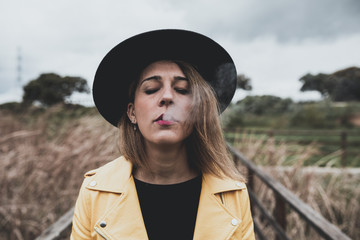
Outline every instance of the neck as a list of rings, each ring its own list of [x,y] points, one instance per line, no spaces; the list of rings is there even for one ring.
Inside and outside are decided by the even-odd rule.
[[[184,144],[177,146],[158,146],[147,142],[146,147],[148,161],[150,169],[146,169],[140,168],[134,170],[134,177],[142,181],[154,184],[173,184],[183,182],[191,179],[197,176],[199,174],[195,170],[190,167],[189,162],[187,156],[186,148]]]

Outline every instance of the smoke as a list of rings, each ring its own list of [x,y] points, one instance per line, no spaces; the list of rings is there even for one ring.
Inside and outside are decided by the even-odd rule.
[[[184,123],[189,122],[190,119],[191,121],[191,117],[190,116],[192,111],[191,111],[196,104],[194,102],[190,103],[191,104],[184,102],[186,103],[176,103],[172,105],[169,105],[169,106],[166,111],[163,115],[163,120],[166,121],[170,121]],[[184,106],[185,104],[189,106]]]
[[[192,86],[192,92],[193,96],[189,98],[189,102],[179,102],[175,100],[173,105],[169,105],[162,119],[166,121],[183,122],[192,126],[197,121],[201,121],[205,116],[211,107],[216,108],[216,102],[221,114],[231,101],[235,91],[236,81],[236,71],[232,63],[226,63],[219,66],[215,70],[214,77],[209,79],[210,81],[197,80]],[[215,99],[213,98],[213,94],[215,95]]]

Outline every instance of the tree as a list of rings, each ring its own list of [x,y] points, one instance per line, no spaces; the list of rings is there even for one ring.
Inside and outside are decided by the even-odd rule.
[[[237,88],[243,89],[247,91],[248,91],[252,90],[251,81],[252,80],[243,74],[241,74],[237,76]]]
[[[286,112],[290,110],[293,104],[293,101],[289,98],[283,99],[279,97],[270,95],[264,95],[260,96],[248,96],[242,100],[239,101],[235,104],[238,105],[243,112],[242,114],[244,114],[251,113],[256,115],[271,114],[278,114]]]
[[[50,106],[59,103],[63,103],[67,97],[72,96],[73,92],[88,93],[90,92],[89,88],[85,79],[78,77],[72,77],[68,76],[62,77],[54,73],[46,73],[41,75],[36,79],[31,81],[23,87],[24,93],[23,98],[23,102],[27,104],[31,104],[35,101],[39,101],[42,105],[46,106]]]
[[[229,128],[234,128],[242,126],[276,126],[273,124],[281,124],[276,122],[282,122],[282,116],[288,115],[288,114],[293,112],[295,104],[290,98],[283,99],[277,96],[265,95],[261,96],[248,96],[234,104],[231,104],[230,106],[222,117],[224,125]],[[273,121],[274,118],[277,121]]]
[[[319,91],[323,97],[328,97],[334,101],[360,101],[360,68],[355,67],[351,67],[346,69],[335,72],[331,74],[325,74],[321,73],[316,75],[307,74],[299,79],[303,84],[300,91]]]

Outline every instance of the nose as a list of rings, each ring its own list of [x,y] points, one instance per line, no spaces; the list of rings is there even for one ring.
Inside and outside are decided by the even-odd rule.
[[[172,104],[173,104],[173,92],[171,88],[172,87],[166,87],[165,89],[164,87],[163,93],[159,102],[159,105],[162,106],[168,106]]]

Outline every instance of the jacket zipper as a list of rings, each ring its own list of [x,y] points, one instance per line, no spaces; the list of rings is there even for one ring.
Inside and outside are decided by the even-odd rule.
[[[105,236],[104,236],[102,232],[101,232],[99,228],[95,227],[94,228],[95,232],[99,234],[100,236],[106,240],[110,240]]]

